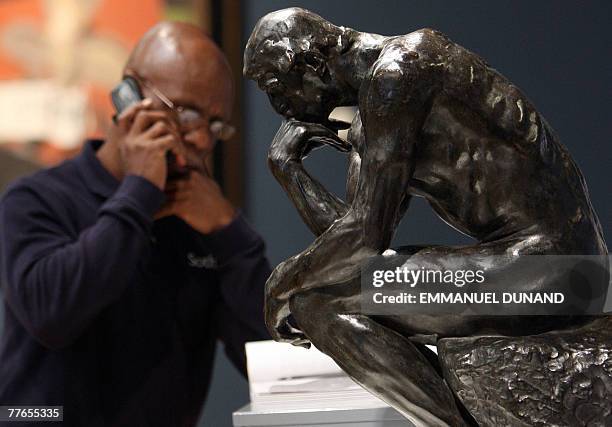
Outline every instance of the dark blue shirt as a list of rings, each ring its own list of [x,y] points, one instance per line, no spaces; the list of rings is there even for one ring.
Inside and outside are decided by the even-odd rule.
[[[243,373],[245,368],[244,342],[268,338],[263,321],[263,288],[271,269],[264,255],[264,244],[240,214],[228,227],[209,235],[199,234],[175,216],[154,222],[153,216],[163,202],[164,194],[146,179],[130,175],[120,182],[110,175],[95,156],[102,141],[89,141],[79,157],[20,180],[7,190],[0,205],[0,267],[5,305],[5,328],[0,344],[0,405],[63,405],[65,426],[190,426],[196,422],[209,385],[216,341],[221,339],[230,358]]]

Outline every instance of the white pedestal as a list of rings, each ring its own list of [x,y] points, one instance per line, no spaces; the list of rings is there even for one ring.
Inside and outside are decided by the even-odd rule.
[[[233,423],[235,427],[295,427],[299,426],[318,427],[414,427],[414,425],[404,418],[395,409],[388,407],[375,408],[315,409],[304,409],[294,410],[290,409],[274,410],[255,409],[249,404],[233,413]]]
[[[313,347],[308,350],[302,348],[270,341],[247,343],[246,348],[251,400],[250,404],[233,413],[233,423],[235,427],[295,427],[299,426],[318,427],[412,427],[415,426],[387,404],[361,387],[348,377],[333,360]]]

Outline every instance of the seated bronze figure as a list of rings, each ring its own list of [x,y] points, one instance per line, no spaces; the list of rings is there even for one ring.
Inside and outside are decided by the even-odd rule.
[[[605,255],[608,251],[581,172],[550,126],[521,91],[485,61],[433,29],[423,29],[401,36],[385,37],[336,26],[308,10],[292,8],[268,14],[257,23],[246,46],[243,73],[267,93],[274,109],[286,119],[273,140],[269,153],[269,167],[317,239],[306,250],[278,265],[266,285],[266,322],[274,339],[308,347],[310,342],[333,358],[355,381],[396,408],[416,425],[544,425],[548,422],[560,425],[612,425],[612,360],[609,319],[548,317],[370,316],[360,313],[360,266],[366,260],[387,250],[396,228],[414,196],[424,197],[443,220],[478,242],[462,247],[402,247],[400,255],[500,255],[509,265],[522,255],[557,254]],[[502,354],[522,349],[545,358],[564,351],[573,364],[567,375],[578,375],[581,368],[573,357],[586,349],[580,340],[593,336],[602,343],[603,356],[582,366],[599,366],[585,375],[592,398],[565,399],[554,394],[570,386],[559,379],[559,391],[534,389],[535,403],[504,392],[512,385],[502,376],[481,384],[478,377],[514,367],[496,361]],[[303,168],[302,161],[313,149],[326,144],[349,154],[346,202],[332,195]],[[338,106],[358,106],[358,113],[350,126],[348,143],[337,136],[338,124],[327,117]],[[483,346],[495,347],[491,341],[508,345],[480,354],[480,366],[465,366],[465,356]],[[515,367],[521,376],[539,370],[528,364]],[[422,344],[438,344],[440,360]]]

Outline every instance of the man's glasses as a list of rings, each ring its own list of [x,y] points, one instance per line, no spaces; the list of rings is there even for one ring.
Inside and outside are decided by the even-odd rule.
[[[232,138],[236,131],[235,127],[221,120],[213,120],[209,122],[200,112],[192,108],[177,105],[173,102],[156,87],[149,82],[139,77],[134,73],[130,73],[130,77],[134,78],[142,85],[151,91],[176,117],[179,125],[184,133],[188,133],[209,127],[208,129],[215,140],[226,141]]]

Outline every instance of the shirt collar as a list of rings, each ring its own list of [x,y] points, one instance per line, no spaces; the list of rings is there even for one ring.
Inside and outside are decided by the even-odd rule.
[[[96,154],[97,150],[104,144],[104,140],[93,140],[87,140],[81,153],[75,160],[85,184],[92,192],[105,198],[109,198],[117,189],[119,185],[119,181],[102,165]]]

